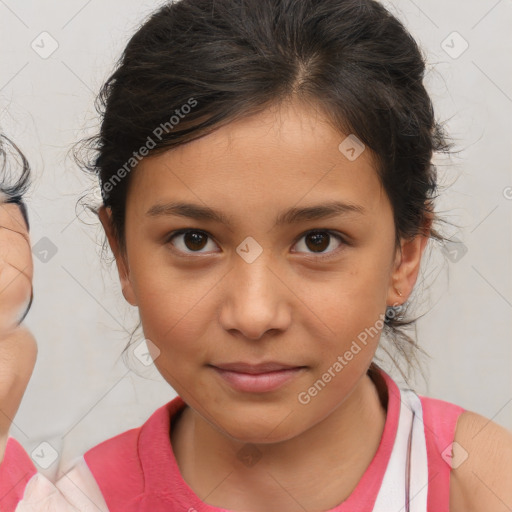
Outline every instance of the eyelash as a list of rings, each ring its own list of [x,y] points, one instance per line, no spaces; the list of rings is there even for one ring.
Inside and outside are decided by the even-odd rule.
[[[350,245],[339,233],[326,229],[313,229],[303,233],[298,237],[294,243],[294,246],[303,238],[311,234],[326,234],[337,239],[341,244],[341,246]],[[202,230],[190,228],[184,228],[170,233],[166,238],[165,245],[173,245],[171,240],[180,235],[190,233],[199,233],[207,237],[211,240],[214,238],[207,232]],[[332,256],[338,253],[342,247],[339,247],[327,253],[307,253],[309,259],[319,260],[323,260],[334,257]],[[178,252],[187,256],[193,255],[195,252],[185,253],[178,249],[174,249]],[[196,251],[197,255],[202,253]]]

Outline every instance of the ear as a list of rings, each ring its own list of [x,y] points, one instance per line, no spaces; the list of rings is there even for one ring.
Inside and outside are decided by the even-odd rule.
[[[123,295],[127,301],[133,306],[137,306],[137,301],[130,278],[130,272],[127,257],[120,248],[116,234],[115,236],[112,220],[112,212],[110,207],[101,206],[98,213],[99,217],[108,239],[109,244],[115,258]]]
[[[432,213],[429,213],[422,229],[421,232],[411,239],[402,239],[400,249],[396,251],[396,257],[390,281],[387,298],[387,305],[391,306],[405,303],[411,294],[417,279],[420,268],[422,256],[427,243],[429,239],[433,218]]]

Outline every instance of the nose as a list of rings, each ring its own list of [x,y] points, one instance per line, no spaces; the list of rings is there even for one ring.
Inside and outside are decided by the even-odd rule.
[[[224,298],[219,319],[222,328],[251,340],[258,340],[270,332],[284,331],[290,326],[293,294],[283,282],[283,278],[271,263],[270,258],[266,257],[264,251],[254,262],[249,263],[238,257],[223,283],[224,289]]]

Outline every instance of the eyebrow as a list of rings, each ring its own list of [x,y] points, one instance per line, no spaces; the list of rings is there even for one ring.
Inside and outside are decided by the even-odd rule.
[[[342,215],[355,214],[363,215],[366,211],[365,207],[355,204],[336,201],[318,205],[299,208],[295,207],[280,213],[276,219],[275,224],[277,226],[294,224],[306,221],[318,220]],[[155,204],[147,210],[146,215],[150,217],[171,216],[179,216],[194,219],[200,221],[211,221],[231,226],[230,220],[224,213],[215,210],[209,207],[196,204],[176,201],[172,202]]]

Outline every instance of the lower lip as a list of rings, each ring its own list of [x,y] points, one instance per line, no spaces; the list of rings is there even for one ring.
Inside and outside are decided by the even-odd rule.
[[[297,376],[305,368],[295,368],[258,374],[250,374],[224,370],[214,367],[212,368],[227,382],[233,387],[239,391],[248,392],[266,392],[273,391],[283,386]]]

